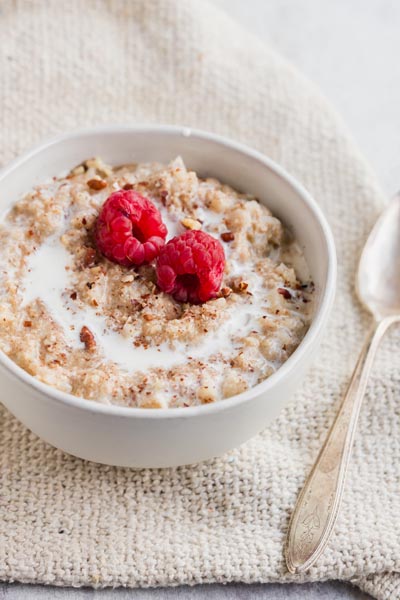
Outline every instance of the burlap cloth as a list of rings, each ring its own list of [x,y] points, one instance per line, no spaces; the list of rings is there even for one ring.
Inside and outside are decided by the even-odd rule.
[[[398,360],[399,334],[395,330],[382,347],[362,412],[341,513],[331,543],[315,567],[302,578],[287,575],[282,553],[289,513],[341,399],[369,320],[354,297],[353,280],[358,252],[384,201],[371,173],[331,109],[314,88],[280,58],[207,2],[180,0],[126,1],[122,0],[4,1],[0,4],[0,161],[2,165],[45,136],[83,126],[115,122],[156,122],[185,124],[221,133],[246,142],[282,164],[305,184],[326,212],[334,231],[339,257],[339,285],[334,314],[319,357],[291,405],[267,431],[222,458],[190,468],[136,471],[102,466],[77,460],[44,444],[2,408],[0,431],[0,575],[1,579],[79,586],[154,586],[236,581],[255,582],[343,579],[352,581],[378,598],[400,598],[400,459],[400,372]]]

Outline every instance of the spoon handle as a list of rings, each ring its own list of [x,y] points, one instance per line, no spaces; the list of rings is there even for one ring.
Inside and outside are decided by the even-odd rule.
[[[381,340],[389,326],[399,319],[395,317],[389,317],[375,324],[368,336],[359,358],[343,401],[325,442],[299,496],[290,522],[286,545],[286,560],[289,571],[293,573],[306,571],[314,564],[325,548],[333,529],[338,513],[359,413],[372,363]]]

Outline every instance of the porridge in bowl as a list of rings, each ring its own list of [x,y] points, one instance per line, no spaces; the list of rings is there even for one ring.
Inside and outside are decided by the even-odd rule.
[[[201,179],[178,158],[168,165],[150,163],[110,167],[98,159],[87,160],[64,176],[56,177],[35,187],[12,207],[0,224],[0,255],[1,261],[0,348],[30,375],[64,392],[103,403],[146,408],[162,408],[190,406],[220,401],[249,389],[275,372],[298,346],[311,323],[314,287],[298,244],[269,210],[255,199],[213,179]]]

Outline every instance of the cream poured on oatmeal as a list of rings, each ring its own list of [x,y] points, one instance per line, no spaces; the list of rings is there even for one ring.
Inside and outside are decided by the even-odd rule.
[[[239,193],[214,179],[201,179],[178,158],[167,166],[156,164],[140,164],[111,168],[98,159],[88,160],[65,177],[57,177],[36,187],[15,204],[0,226],[0,252],[1,264],[0,347],[18,364],[38,379],[66,392],[105,403],[144,407],[177,407],[213,402],[242,392],[270,376],[294,351],[308,328],[312,311],[313,286],[300,248],[266,207],[250,196]],[[226,259],[225,272],[219,297],[200,305],[180,304],[156,287],[154,265],[130,269],[112,263],[97,253],[93,238],[93,226],[102,204],[113,191],[126,187],[134,189],[150,199],[160,211],[170,238],[190,228],[200,228],[219,239],[224,249]]]

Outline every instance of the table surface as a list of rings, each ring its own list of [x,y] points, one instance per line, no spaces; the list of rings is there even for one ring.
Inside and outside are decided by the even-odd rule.
[[[396,192],[400,186],[400,96],[400,72],[392,67],[400,53],[400,37],[398,33],[400,22],[400,1],[390,0],[295,0],[211,0],[256,35],[272,45],[302,70],[304,74],[316,82],[343,118],[363,152],[374,168],[388,196]],[[15,600],[28,599],[84,600],[88,599],[109,600],[155,600],[192,598],[198,600],[208,599],[219,600],[287,600],[334,600],[365,599],[370,597],[349,586],[336,581],[322,584],[292,585],[231,585],[227,586],[211,585],[152,590],[124,590],[60,589],[14,584],[0,584],[0,599]]]
[[[365,600],[370,597],[353,588],[338,582],[328,582],[323,584],[288,585],[284,584],[252,585],[206,585],[191,587],[183,586],[176,588],[142,589],[128,590],[119,588],[114,590],[73,589],[38,586],[28,586],[16,584],[4,584],[0,586],[0,600],[188,600],[328,600]]]

